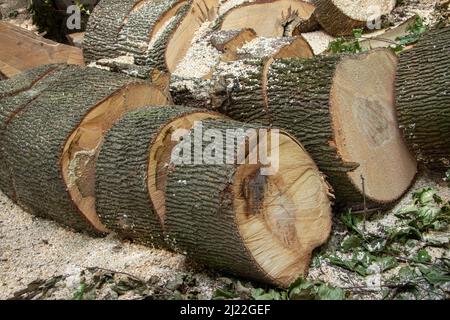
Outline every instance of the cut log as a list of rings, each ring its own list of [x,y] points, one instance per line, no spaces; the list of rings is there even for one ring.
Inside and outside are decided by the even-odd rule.
[[[237,50],[241,48],[245,44],[256,38],[257,36],[254,30],[246,28],[248,29],[232,30],[224,31],[222,30],[214,32],[210,39],[211,44],[219,51],[223,52],[223,56],[221,58],[222,61],[232,61],[237,60]]]
[[[153,86],[122,75],[113,74],[93,68],[83,68],[71,66],[64,69],[64,75],[54,84],[49,86],[25,105],[19,104],[8,120],[4,133],[4,155],[11,174],[15,196],[19,204],[32,214],[51,219],[78,230],[92,233],[107,232],[95,213],[95,195],[93,191],[95,183],[95,162],[98,148],[101,144],[103,135],[125,111],[153,104],[167,104],[167,98]],[[55,76],[50,73],[49,78]]]
[[[380,31],[376,31],[372,33],[365,34],[366,39],[360,41],[360,45],[363,50],[368,50],[378,48],[386,47],[390,47],[398,43],[397,39],[403,37],[407,36],[410,32],[410,28],[416,23],[417,16],[413,16],[401,24],[397,26]]]
[[[413,48],[401,53],[396,80],[396,98],[398,118],[406,139],[420,160],[431,168],[440,169],[450,167],[450,79],[449,63],[450,43],[450,27],[432,31],[423,36]]]
[[[79,48],[57,43],[39,36],[29,31],[6,22],[0,22],[0,73],[7,78],[12,77],[21,72],[43,65],[59,63],[63,63],[83,65],[83,53]]]
[[[299,17],[294,20],[292,24],[293,32],[289,32],[294,36],[298,36],[302,34],[302,33],[306,33],[318,31],[322,28],[321,27],[319,23],[315,14],[315,10],[313,11],[312,11],[309,17]]]
[[[216,110],[219,110],[234,119],[238,119],[245,122],[254,122],[269,126],[271,122],[270,114],[267,109],[267,79],[269,67],[275,59],[295,57],[309,58],[313,56],[312,50],[307,42],[301,37],[290,38],[286,37],[284,38],[260,38],[256,39],[238,51],[237,57],[243,60],[219,65],[216,70],[213,77],[213,87],[211,97],[211,107]]]
[[[264,92],[263,79],[266,74],[266,69],[262,70],[253,68],[253,64],[268,66],[275,59],[285,57],[309,57],[313,56],[312,50],[306,41],[301,37],[280,37],[278,38],[257,38],[245,44],[230,55],[225,54],[222,58],[225,61],[214,66],[211,71],[211,79],[197,78],[184,78],[176,76],[172,76],[170,90],[176,104],[190,106],[200,106],[228,112],[232,116],[234,111],[233,104],[229,104],[227,92],[235,86],[240,86],[251,88],[257,92]],[[264,99],[264,94],[257,99],[253,96],[247,101],[248,107],[247,111],[254,110],[258,110],[254,108],[255,101],[261,103]],[[255,115],[255,117],[246,119],[250,122],[258,119],[260,115]],[[235,109],[236,112],[241,113],[245,109]],[[228,59],[233,59],[239,61],[227,62]],[[244,102],[245,98],[243,96],[241,102]],[[256,70],[256,74],[251,71]],[[245,92],[248,90],[243,90],[240,92]],[[261,123],[268,124],[266,121]],[[247,61],[249,57],[251,61]]]
[[[189,154],[186,160],[198,158],[195,150],[203,151],[204,162],[184,163],[180,161],[171,163],[172,169],[168,172],[165,225],[169,240],[174,250],[181,252],[196,261],[225,272],[278,286],[287,287],[298,278],[306,274],[313,249],[321,245],[328,239],[331,228],[331,210],[328,186],[312,160],[300,144],[286,134],[266,130],[267,135],[258,134],[258,128],[227,120],[207,120],[202,122],[202,129],[196,126],[189,136],[176,146],[174,153],[185,151]],[[270,174],[263,169],[270,169],[254,157],[257,147],[264,152],[271,151],[273,157],[279,147],[279,167]],[[224,141],[215,145],[214,152],[206,140],[196,140],[196,130],[208,131],[213,128],[214,141]],[[245,155],[246,162],[222,162],[219,155],[229,156],[229,147],[236,154]],[[234,141],[234,130],[242,130]],[[272,170],[276,166],[272,160]],[[192,146],[191,141],[197,142]]]
[[[202,23],[213,19],[217,12],[218,0],[144,0],[127,2],[127,6],[123,7],[121,1],[113,1],[114,5],[108,1],[104,0],[97,7],[89,22],[84,46],[86,59],[91,62],[112,63],[117,59],[128,57],[132,59],[127,66],[120,63],[115,64],[116,70],[135,70],[127,73],[131,75],[137,75],[152,79],[154,83],[164,86],[168,86],[168,74],[173,72],[186,53],[196,32]],[[120,14],[115,23],[110,23],[112,11],[117,5]]]
[[[315,15],[321,26],[330,34],[334,36],[352,35],[354,29],[375,27],[375,21],[383,16],[388,14],[395,8],[396,0],[318,0],[315,2],[316,6]]]
[[[16,198],[12,181],[10,170],[6,162],[6,158],[4,154],[4,138],[5,130],[9,122],[15,115],[19,111],[30,103],[51,85],[53,85],[64,76],[65,65],[60,66],[56,65],[46,65],[19,74],[19,75],[2,82],[0,82],[0,190],[14,201],[16,201]]]
[[[85,32],[76,32],[78,33],[73,33],[66,35],[67,40],[68,40],[70,45],[80,48],[82,48],[85,34]]]
[[[377,49],[360,55],[320,57],[309,59],[278,59],[270,65],[266,82],[263,84],[267,105],[261,102],[252,104],[247,101],[261,101],[259,87],[244,86],[236,87],[228,92],[230,106],[225,109],[225,113],[240,121],[268,121],[273,127],[285,129],[295,136],[305,147],[328,178],[335,191],[338,203],[350,207],[360,208],[364,201],[363,184],[364,179],[365,198],[369,207],[379,207],[390,204],[395,201],[407,191],[416,174],[416,161],[409,151],[403,139],[396,117],[394,90],[394,81],[397,64],[397,57],[389,49]],[[259,65],[252,70],[253,74],[262,73],[263,66]]]
[[[315,7],[311,4],[306,2],[295,0],[260,0],[245,3],[230,10],[220,18],[218,25],[218,29],[223,30],[228,30],[250,28],[254,30],[259,37],[273,37],[292,36],[292,33],[286,34],[286,29],[289,29],[289,26],[298,19],[305,20],[309,18],[314,11]]]
[[[85,37],[83,43],[83,47],[84,57],[87,63],[93,62],[103,58],[114,58],[120,55],[118,53],[118,36],[120,31],[123,27],[124,20],[127,18],[134,6],[144,1],[141,0],[101,0],[94,9],[89,19],[86,29]]]
[[[172,149],[177,142],[172,135],[179,130],[190,130],[194,122],[210,118],[225,117],[214,113],[175,106],[151,107],[130,112],[124,117],[108,132],[97,161],[96,178],[96,208],[99,216],[107,228],[114,231],[123,238],[128,238],[141,243],[157,247],[165,247],[163,228],[163,223],[165,216],[165,194],[167,171],[170,170],[169,166]]]

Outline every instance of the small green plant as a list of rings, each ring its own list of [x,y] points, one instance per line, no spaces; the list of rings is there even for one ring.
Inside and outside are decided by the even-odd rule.
[[[354,29],[353,32],[353,37],[351,38],[339,37],[330,43],[329,50],[335,54],[340,53],[355,53],[363,51],[360,44],[360,38],[361,40],[363,30],[361,29]]]
[[[75,293],[74,292],[73,300],[83,300],[86,290],[86,284],[84,283],[80,283],[80,284]]]
[[[408,45],[416,43],[420,38],[421,35],[428,30],[428,28],[426,24],[425,26],[423,19],[419,16],[417,16],[413,25],[410,26],[408,30],[408,34],[404,36],[396,38],[397,43],[398,42],[396,46],[394,46],[394,51],[398,52],[401,51]]]

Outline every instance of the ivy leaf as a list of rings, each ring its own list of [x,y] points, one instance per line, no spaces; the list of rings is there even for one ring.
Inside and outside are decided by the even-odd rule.
[[[341,215],[341,220],[344,224],[349,230],[354,232],[361,236],[363,236],[361,231],[357,228],[357,226],[361,221],[361,219],[352,213],[351,210],[349,210],[347,211]]]
[[[444,272],[440,270],[435,267],[430,267],[420,266],[419,269],[420,271],[428,282],[433,285],[442,284],[450,281],[450,275],[448,271]]]
[[[353,235],[351,236],[349,236],[344,239],[341,244],[341,248],[345,251],[348,251],[352,249],[359,248],[362,246],[363,241],[359,236]]]
[[[300,280],[300,282],[296,284],[289,290],[289,294],[288,295],[291,300],[313,300],[315,297],[313,290],[314,288],[314,284],[308,281],[302,280]]]
[[[400,226],[402,227],[395,228],[390,230],[388,238],[389,238],[389,241],[393,242],[397,241],[401,243],[405,243],[410,239],[422,240],[422,235],[420,231],[417,228],[409,226]]]
[[[219,300],[226,299],[233,299],[238,297],[238,294],[235,292],[228,291],[220,288],[217,288],[215,292],[214,291],[213,299]]]
[[[394,268],[398,266],[398,262],[397,261],[394,257],[390,256],[386,256],[388,257],[380,257],[376,259],[375,263],[376,263],[380,266],[381,272],[385,272],[386,271]]]
[[[398,273],[399,279],[403,282],[409,283],[414,282],[414,281],[417,277],[416,273],[410,268],[410,267],[406,266],[401,268],[400,269]]]
[[[382,252],[385,248],[388,240],[379,238],[366,243],[364,243],[364,248],[365,248],[371,253]]]
[[[413,259],[415,261],[421,263],[426,263],[431,262],[431,257],[427,251],[428,250],[422,249],[418,251],[416,255]]]
[[[345,298],[345,291],[340,288],[336,288],[328,286],[324,284],[319,286],[318,286],[316,290],[317,299],[322,300],[344,300]]]

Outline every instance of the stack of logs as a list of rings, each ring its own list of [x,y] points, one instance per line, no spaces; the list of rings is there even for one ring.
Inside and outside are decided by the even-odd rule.
[[[217,0],[102,0],[93,12],[84,41],[84,57],[87,63],[101,68],[55,63],[14,69],[24,71],[0,83],[0,188],[11,199],[32,214],[51,219],[76,230],[101,235],[114,231],[122,237],[148,245],[184,253],[195,260],[225,272],[285,288],[307,272],[313,250],[326,242],[331,231],[332,204],[355,209],[383,209],[392,206],[410,187],[417,173],[418,162],[438,170],[450,168],[450,74],[448,61],[450,49],[450,27],[428,31],[413,48],[396,55],[389,49],[374,49],[360,54],[315,56],[307,41],[299,35],[305,29],[314,29],[319,25],[335,35],[345,34],[368,19],[343,6],[347,1],[330,0],[316,1],[316,5],[296,0],[279,0],[248,2],[221,14]],[[171,74],[186,54],[196,31],[208,20],[215,24],[211,44],[223,52],[221,60],[205,78],[203,100],[188,90],[173,87],[174,78]],[[258,37],[261,45],[272,48],[247,56],[237,49]],[[273,156],[269,164],[251,157],[262,150]],[[392,1],[380,1],[387,13],[392,9]],[[0,63],[6,66],[4,51],[0,50]],[[230,146],[229,132],[236,133]],[[233,161],[224,161],[231,152]]]

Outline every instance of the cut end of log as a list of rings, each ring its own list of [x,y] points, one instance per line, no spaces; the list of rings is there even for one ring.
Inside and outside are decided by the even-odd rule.
[[[212,35],[210,41],[213,46],[218,50],[224,53],[222,57],[222,61],[233,61],[237,59],[237,55],[236,53],[238,49],[242,48],[243,45],[251,41],[257,37],[256,32],[252,29],[247,28],[239,30],[218,31]]]
[[[158,89],[148,84],[131,84],[121,89],[94,107],[85,117],[78,127],[67,140],[65,144],[61,162],[63,177],[65,182],[68,187],[68,191],[73,201],[80,211],[95,228],[102,232],[108,232],[107,228],[102,224],[96,213],[95,206],[95,165],[98,154],[105,132],[111,128],[118,119],[119,119],[128,111],[150,105],[164,105],[168,103],[167,97]]]
[[[218,9],[218,0],[194,0],[191,5],[190,9],[185,17],[179,25],[169,41],[165,53],[166,63],[168,70],[172,73],[185,56],[190,46],[191,42],[200,26],[207,21],[211,21],[216,17]]]
[[[306,274],[309,266],[312,251],[327,240],[331,231],[331,211],[328,186],[319,172],[315,164],[306,151],[294,140],[286,134],[271,132],[279,137],[279,169],[274,175],[263,175],[262,166],[245,164],[239,167],[234,177],[233,190],[235,197],[234,204],[237,224],[244,244],[262,271],[278,285],[287,287],[301,276]],[[272,156],[277,146],[271,145]]]
[[[179,133],[183,133],[187,134],[193,127],[196,122],[211,119],[224,118],[224,116],[217,113],[209,112],[195,112],[190,114],[186,114],[174,120],[163,127],[151,144],[149,160],[148,175],[148,188],[151,199],[156,212],[163,224],[166,214],[166,196],[167,174],[171,169],[170,165],[173,148],[176,146],[182,136],[175,137],[174,134]]]
[[[356,188],[363,193],[363,182],[366,197],[382,203],[388,203],[397,199],[404,194],[412,183],[417,171],[417,164],[415,159],[408,149],[398,125],[395,105],[394,84],[398,58],[389,49],[378,49],[358,56],[343,58],[336,69],[331,92],[330,111],[332,115],[336,147],[344,162],[360,164],[358,168],[348,174]]]
[[[231,10],[223,17],[220,28],[222,30],[228,30],[250,28],[254,30],[258,36],[267,37],[279,37],[293,34],[286,34],[286,29],[297,19],[308,19],[314,11],[315,8],[313,4],[295,0],[266,0],[261,1],[246,3]]]

